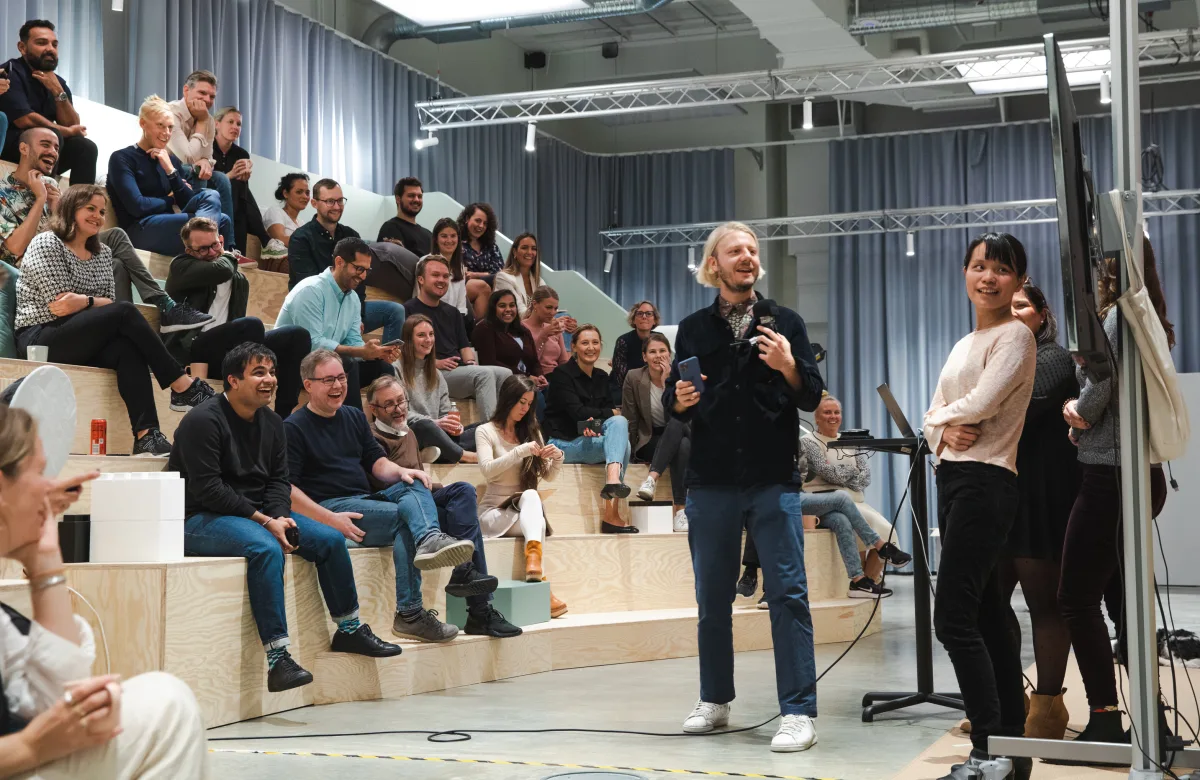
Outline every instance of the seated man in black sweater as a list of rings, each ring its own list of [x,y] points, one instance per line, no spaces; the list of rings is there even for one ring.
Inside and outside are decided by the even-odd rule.
[[[283,420],[266,408],[275,389],[275,355],[263,345],[246,342],[227,353],[223,369],[225,392],[192,409],[180,422],[168,469],[179,472],[186,482],[185,555],[246,557],[250,605],[268,659],[268,691],[275,692],[306,685],[314,678],[289,655],[283,579],[284,554],[295,551],[316,565],[326,605],[337,627],[330,650],[374,657],[399,656],[402,648],[376,638],[368,625],[359,621],[359,606],[351,561],[341,535],[334,529],[292,511]]]

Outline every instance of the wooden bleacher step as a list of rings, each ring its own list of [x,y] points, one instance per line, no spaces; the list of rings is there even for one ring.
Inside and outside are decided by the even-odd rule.
[[[247,316],[257,317],[269,327],[277,320],[279,311],[288,291],[288,276],[284,274],[266,272],[253,267],[242,266],[241,270],[249,282],[249,298],[247,304]],[[168,256],[137,249],[138,255],[146,265],[154,278],[162,283],[167,279],[172,258]]]

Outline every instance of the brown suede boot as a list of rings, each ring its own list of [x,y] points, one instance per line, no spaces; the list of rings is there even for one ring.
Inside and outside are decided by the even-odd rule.
[[[1024,733],[1025,738],[1063,740],[1070,716],[1064,704],[1064,692],[1054,695],[1032,694],[1030,706],[1027,716]]]
[[[540,582],[543,580],[542,557],[542,546],[541,542],[535,541],[527,541],[525,545],[525,551],[526,563],[525,570],[526,582]]]
[[[551,592],[550,599],[550,612],[551,618],[557,618],[567,613],[568,609],[567,604],[558,598]]]

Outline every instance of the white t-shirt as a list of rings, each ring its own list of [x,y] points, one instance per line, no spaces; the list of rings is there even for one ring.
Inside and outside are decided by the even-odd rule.
[[[462,314],[466,314],[468,301],[466,291],[466,280],[465,278],[456,282],[451,280],[448,291],[440,301],[454,307]]]
[[[217,285],[214,300],[208,312],[213,319],[202,327],[202,331],[207,331],[227,322],[231,295],[232,281],[227,281]]]
[[[274,225],[281,225],[284,229],[284,235],[290,237],[295,230],[299,227],[299,223],[292,219],[281,206],[277,205],[268,208],[263,214],[264,227],[268,228]]]
[[[662,398],[663,389],[660,388],[651,383],[650,402],[652,427],[658,428],[666,426],[666,420]]]

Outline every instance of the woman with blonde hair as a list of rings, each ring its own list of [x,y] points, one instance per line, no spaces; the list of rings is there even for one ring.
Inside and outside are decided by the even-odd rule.
[[[81,484],[98,475],[93,473],[53,482],[42,475],[47,463],[34,420],[23,410],[0,405],[0,557],[14,560],[24,568],[30,591],[32,619],[0,603],[0,777],[35,777],[50,780],[81,777],[104,780],[140,777],[165,777],[190,780],[205,777],[207,757],[204,726],[196,699],[185,684],[167,673],[151,672],[122,682],[117,675],[91,676],[96,652],[90,624],[74,614],[59,544],[57,514],[67,510]]]
[[[399,363],[399,375],[405,386],[409,403],[408,424],[417,436],[418,446],[423,450],[432,447],[439,449],[438,463],[476,463],[476,454],[471,451],[475,445],[474,425],[465,428],[450,399],[446,380],[436,366],[435,336],[432,322],[426,315],[414,314],[406,318],[402,334],[403,343]]]
[[[157,95],[146,98],[139,111],[139,123],[143,135],[136,145],[115,151],[109,158],[107,186],[118,221],[136,248],[171,256],[185,252],[179,230],[194,216],[208,217],[218,223],[225,250],[233,251],[236,245],[232,219],[221,212],[221,196],[213,189],[193,189],[181,173],[182,162],[166,149],[174,127],[174,117],[170,106]]]
[[[614,402],[618,404],[622,402],[622,391],[626,375],[631,370],[645,367],[644,351],[646,342],[651,332],[661,324],[661,316],[657,308],[651,301],[643,300],[631,307],[627,319],[632,330],[618,337],[613,349],[610,380]]]
[[[527,232],[519,235],[513,240],[505,267],[496,275],[494,290],[511,290],[516,298],[519,316],[524,317],[530,309],[533,294],[541,285],[539,248],[536,236],[532,233]]]

